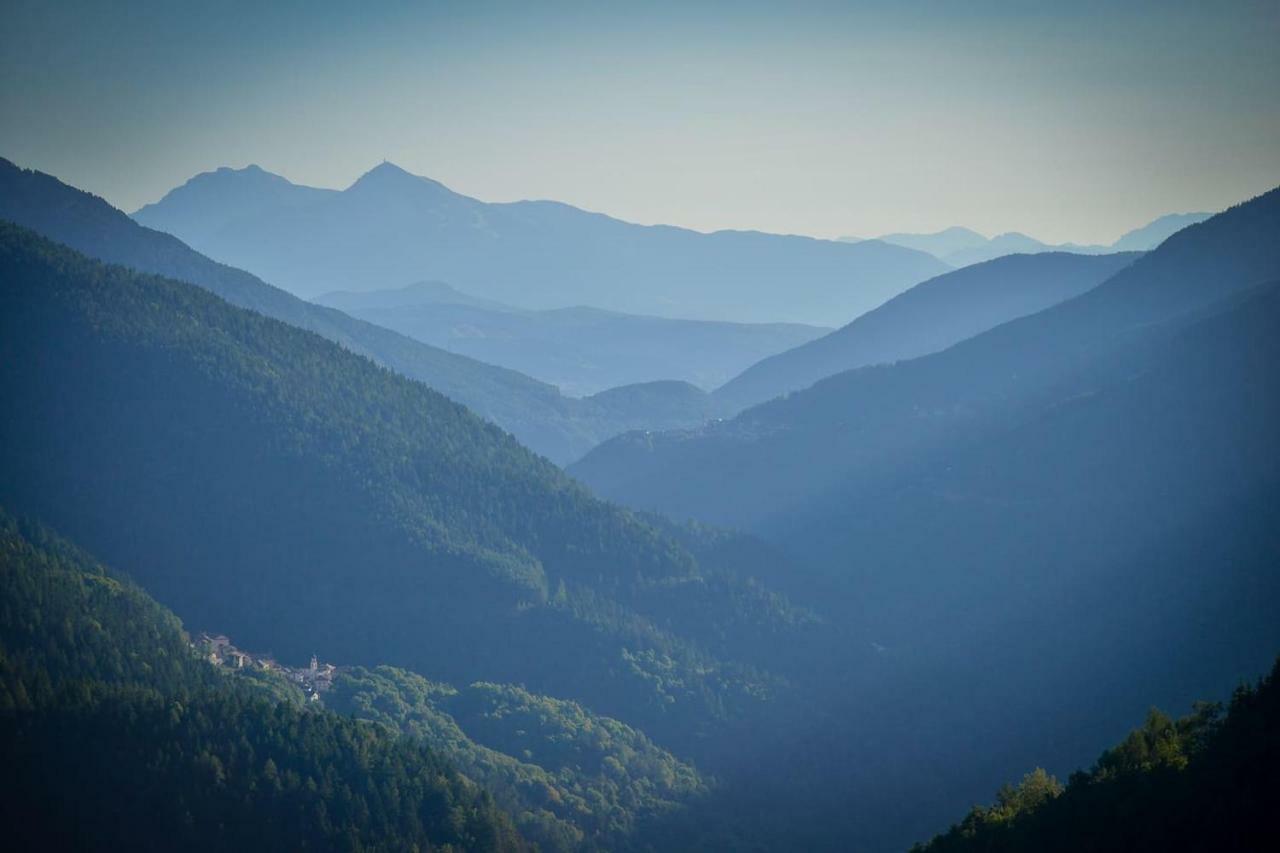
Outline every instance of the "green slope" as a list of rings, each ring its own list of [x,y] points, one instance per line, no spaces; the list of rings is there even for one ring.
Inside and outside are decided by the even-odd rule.
[[[20,523],[0,509],[0,765],[0,819],[5,820],[7,849],[186,850],[269,849],[377,850],[433,849],[514,850],[526,847],[489,797],[459,776],[440,756],[423,746],[339,716],[277,701],[255,686],[223,677],[195,655],[176,618],[132,584],[32,523]]]
[[[449,757],[463,774],[481,784],[516,820],[520,832],[551,850],[611,849],[636,843],[635,830],[645,821],[676,810],[705,794],[709,785],[696,769],[670,754],[624,723],[594,714],[577,703],[541,696],[515,686],[479,682],[459,689],[390,667],[341,671],[324,699],[327,706],[420,739]]]
[[[303,661],[314,650],[344,663],[399,665],[447,682],[519,682],[639,726],[669,745],[695,747],[718,724],[747,712],[769,696],[777,679],[755,665],[777,644],[757,628],[762,617],[790,631],[785,603],[760,595],[730,573],[707,571],[674,540],[623,510],[601,503],[551,465],[458,405],[314,335],[234,307],[196,287],[96,263],[11,226],[0,227],[0,390],[8,402],[0,429],[0,491],[4,500],[53,522],[106,559],[130,567],[138,580],[190,624],[231,634],[246,648],[269,649],[285,660]]]
[[[1177,721],[1153,708],[1144,723],[1113,749],[1106,751],[1089,771],[1074,773],[1065,787],[1039,769],[1027,775],[1018,786],[1004,785],[991,807],[975,806],[962,822],[928,842],[912,848],[915,853],[952,853],[1018,851],[1135,851],[1270,850],[1280,846],[1280,822],[1275,821],[1275,804],[1280,797],[1280,663],[1255,687],[1240,687],[1234,694],[1224,717],[1220,705],[1203,704]]]

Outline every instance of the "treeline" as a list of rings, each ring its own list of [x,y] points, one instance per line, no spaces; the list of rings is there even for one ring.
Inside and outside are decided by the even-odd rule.
[[[252,683],[221,675],[197,657],[175,617],[137,588],[37,525],[19,522],[0,509],[0,766],[4,767],[0,804],[9,849],[184,850],[272,849],[317,850],[520,850],[527,846],[487,793],[460,777],[442,757],[423,744],[335,714],[281,701]]]
[[[1175,720],[1153,708],[1142,726],[1114,748],[1105,752],[1090,770],[1073,773],[1065,787],[1039,768],[1026,776],[1017,786],[1005,785],[992,805],[975,807],[959,824],[928,842],[913,847],[913,853],[995,853],[999,851],[1280,850],[1280,824],[1276,810],[1280,795],[1276,769],[1280,764],[1280,661],[1256,687],[1244,686],[1235,691],[1224,716],[1220,704],[1200,703],[1191,714]]]

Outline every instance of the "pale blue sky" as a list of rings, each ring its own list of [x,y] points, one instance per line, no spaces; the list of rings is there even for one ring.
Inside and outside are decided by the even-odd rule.
[[[991,233],[1018,228],[1046,240],[1105,241],[1164,212],[1221,208],[1280,182],[1280,2],[1248,3],[912,3],[381,3],[297,2],[269,4],[214,2],[64,3],[9,0],[0,32],[0,155],[62,177],[130,211],[201,170],[255,163],[301,183],[341,188],[384,158],[482,199],[553,198],[643,223],[666,222],[702,229],[745,228],[826,236],[931,230],[959,223]]]

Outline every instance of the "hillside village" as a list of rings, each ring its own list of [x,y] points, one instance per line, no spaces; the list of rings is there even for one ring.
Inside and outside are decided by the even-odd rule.
[[[283,665],[267,654],[256,654],[239,649],[225,635],[202,632],[191,645],[212,665],[232,669],[254,669],[276,673],[297,684],[303,689],[309,701],[318,701],[321,694],[330,690],[339,668],[331,663],[321,663],[314,654],[306,668],[297,668]]]

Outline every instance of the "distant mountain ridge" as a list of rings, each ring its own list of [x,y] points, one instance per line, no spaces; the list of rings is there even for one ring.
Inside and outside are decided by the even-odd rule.
[[[0,222],[0,387],[7,404],[0,426],[0,503],[51,521],[112,563],[130,566],[135,579],[189,622],[227,632],[245,645],[302,661],[322,643],[334,660],[403,666],[439,680],[518,682],[625,720],[673,747],[705,744],[703,734],[767,700],[774,677],[759,662],[776,659],[774,634],[801,643],[808,624],[789,606],[704,550],[695,551],[626,510],[601,502],[547,461],[454,402],[310,332],[229,304],[198,286],[91,260],[17,226]]]
[[[1211,212],[1165,214],[1145,225],[1127,232],[1111,244],[1049,244],[1019,232],[1006,232],[990,238],[970,229],[957,226],[927,234],[905,233],[886,234],[874,239],[928,253],[954,266],[961,267],[1016,253],[1065,252],[1080,254],[1095,254],[1152,250],[1180,229],[1207,219]],[[853,242],[860,242],[859,238],[841,238]]]
[[[229,221],[240,216],[256,214],[269,209],[313,202],[332,194],[332,190],[297,186],[279,176],[266,171],[255,163],[241,169],[222,168],[196,176],[167,196],[168,210],[176,231],[195,231]]]
[[[1025,770],[1028,755],[1052,768],[1084,764],[1152,702],[1171,707],[1230,691],[1238,674],[1263,671],[1280,643],[1280,357],[1280,188],[1189,227],[1080,295],[918,359],[846,371],[700,430],[626,435],[609,441],[569,469],[599,494],[638,508],[735,527],[765,539],[809,569],[792,582],[810,584],[799,600],[820,600],[892,661],[875,683],[878,696],[896,696],[883,733],[874,732],[856,695],[866,684],[853,677],[831,691],[850,707],[777,744],[773,760],[825,766],[812,786],[797,794],[781,784],[746,791],[742,811],[763,800],[782,811],[825,803],[822,841],[798,844],[814,850],[859,829],[847,812],[867,788],[898,785],[898,799],[919,790],[919,775],[946,766],[951,780],[984,791]],[[885,774],[863,775],[864,743],[910,742],[917,776],[901,755]],[[937,720],[944,705],[963,716],[964,739]],[[952,815],[972,804],[971,796],[953,798]],[[798,846],[788,835],[774,844]]]
[[[954,226],[938,232],[926,234],[906,233],[895,233],[883,235],[873,239],[926,252],[940,258],[965,250],[977,248],[988,243],[989,239],[974,230],[958,226]]]
[[[139,223],[173,234],[207,255],[248,270],[299,295],[389,288],[424,279],[439,279],[477,296],[527,308],[552,308],[586,305],[635,314],[745,322],[793,322],[828,326],[846,322],[917,282],[947,270],[947,265],[924,253],[882,243],[852,245],[803,237],[736,231],[702,233],[670,226],[640,226],[550,200],[490,204],[453,192],[441,184],[384,162],[341,192],[302,187],[258,170],[220,170],[199,175],[133,215]]]
[[[1087,359],[1095,358],[1130,328],[1146,328],[1280,276],[1280,250],[1274,240],[1274,224],[1280,214],[1280,190],[1274,190],[1182,231],[1156,249],[1124,267],[1098,286],[1040,312],[1001,325],[937,353],[890,366],[849,370],[827,378],[802,392],[746,410],[733,419],[692,432],[650,436],[640,443],[660,454],[680,448],[679,477],[666,478],[654,461],[635,467],[633,473],[671,497],[687,492],[696,482],[683,455],[697,445],[723,448],[772,444],[774,435],[788,442],[800,440],[800,420],[818,429],[833,429],[833,423],[818,415],[832,415],[850,404],[858,415],[886,423],[905,414],[900,408],[913,394],[921,397],[914,405],[925,411],[959,405],[957,416],[980,402],[1037,399]],[[572,469],[615,499],[630,490],[590,473],[615,449],[638,446],[636,437],[624,436],[602,445]],[[757,472],[785,471],[824,482],[839,480],[838,468],[828,465],[807,468],[779,467],[751,468]],[[692,514],[693,503],[640,500],[637,505],[683,516]],[[854,394],[885,394],[897,401],[892,411],[881,404],[851,403]],[[771,495],[760,506],[778,512],[772,488],[734,490],[734,497]],[[713,520],[733,524],[750,523],[747,516],[716,512]],[[705,494],[701,509],[727,505]],[[905,433],[890,431],[883,437],[895,445]],[[615,470],[620,474],[634,467],[626,464]],[[870,460],[855,456],[859,465]]]
[[[1160,217],[1148,224],[1128,232],[1110,245],[1113,251],[1144,251],[1156,248],[1167,239],[1182,229],[1201,222],[1210,217],[1213,213],[1195,212],[1196,213],[1168,214]]]
[[[703,421],[702,407],[679,414],[669,405],[673,420],[653,421],[648,411],[621,407],[622,395],[603,403],[564,397],[554,387],[510,369],[494,366],[431,346],[329,308],[304,301],[241,270],[220,264],[196,252],[173,236],[141,226],[103,200],[42,173],[23,169],[0,157],[0,218],[22,225],[95,258],[192,282],[235,304],[319,334],[400,373],[428,385],[502,427],[531,448],[559,463],[571,462],[608,436],[630,429],[693,426]]]
[[[310,301],[335,308],[350,314],[359,310],[376,310],[429,305],[461,305],[506,312],[514,312],[524,310],[493,300],[488,300],[465,293],[441,281],[420,281],[403,287],[372,291],[335,291],[315,297]]]
[[[859,367],[905,360],[936,352],[1012,319],[1034,313],[1096,286],[1138,257],[1140,253],[1119,253],[1096,256],[1049,252],[1006,256],[955,270],[920,284],[830,334],[761,361],[712,393],[722,410],[735,412],[785,393],[801,390],[828,376]]]
[[[822,336],[830,329],[794,324],[750,324],[672,319],[628,314],[587,307],[529,310],[471,296],[439,282],[365,293],[337,292],[314,300],[418,340],[492,364],[519,370],[574,396],[589,395],[632,384],[666,381],[687,382],[709,391],[759,360]]]

